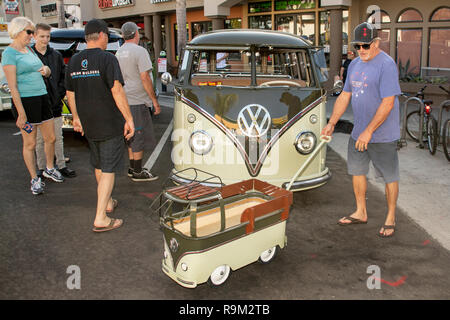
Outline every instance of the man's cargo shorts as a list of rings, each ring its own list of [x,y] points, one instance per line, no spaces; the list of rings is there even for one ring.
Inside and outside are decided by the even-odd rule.
[[[369,163],[372,162],[376,172],[376,176],[382,176],[386,184],[400,180],[399,179],[399,163],[397,149],[397,141],[384,143],[369,143],[367,148],[368,149],[362,152],[358,151],[355,147],[356,142],[350,135],[348,146],[347,164],[348,168],[348,173],[353,176],[367,175],[369,171]]]

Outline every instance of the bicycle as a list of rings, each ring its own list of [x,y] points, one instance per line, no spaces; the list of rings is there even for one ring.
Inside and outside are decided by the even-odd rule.
[[[442,142],[444,153],[448,161],[450,161],[450,119],[447,119],[444,123],[442,133]],[[443,121],[442,120],[442,115],[443,109],[450,110],[450,106],[448,103],[449,100],[445,100],[441,105],[442,110],[440,112],[439,118],[439,122]],[[450,97],[450,91],[441,86],[439,86],[439,88],[447,93],[448,97]],[[440,131],[438,131],[438,138],[440,138]]]
[[[444,153],[448,161],[450,161],[450,119],[447,119],[443,127],[443,132],[442,141],[443,145]]]
[[[418,91],[415,96],[421,100],[424,105],[424,110],[423,117],[424,115],[422,142],[427,142],[429,152],[433,155],[436,153],[438,141],[437,125],[437,121],[432,114],[432,107],[433,101],[428,99],[426,101],[424,98],[424,91],[427,86],[426,85]],[[420,114],[420,110],[414,110],[407,115],[406,122],[406,131],[408,134],[414,141],[419,142],[419,134]],[[412,95],[405,93],[401,94],[406,97],[411,97]]]

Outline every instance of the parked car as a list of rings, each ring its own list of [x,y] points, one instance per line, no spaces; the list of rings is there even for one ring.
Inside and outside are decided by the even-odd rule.
[[[0,111],[6,110],[10,110],[12,106],[11,100],[11,96],[7,81],[2,68],[0,66]],[[0,60],[1,62],[2,53],[6,48],[12,41],[7,31],[7,27],[8,27],[7,23],[0,23]]]
[[[173,176],[173,181],[178,184],[203,180],[202,176],[191,175],[182,170],[190,167],[219,176],[226,185],[246,179],[255,178],[277,186],[297,191],[318,187],[326,183],[332,175],[325,163],[326,148],[320,133],[326,122],[326,92],[322,84],[329,78],[323,50],[313,47],[309,41],[288,33],[260,30],[235,30],[209,32],[198,36],[188,43],[181,62],[177,80],[173,82],[175,95],[173,144],[172,157],[174,164],[173,172],[184,172]],[[165,74],[162,78],[163,82],[171,82],[171,75]]]
[[[85,49],[87,45],[86,45],[84,33],[84,29],[55,29],[51,31],[51,36],[49,45],[54,49],[59,51],[63,55],[64,61],[67,64],[72,56],[76,53]],[[123,43],[124,41],[120,33],[114,30],[110,30],[109,40],[108,45],[106,50],[114,54]],[[62,116],[63,116],[63,129],[73,129],[72,122],[72,116],[68,107],[67,106],[67,101],[64,101]]]

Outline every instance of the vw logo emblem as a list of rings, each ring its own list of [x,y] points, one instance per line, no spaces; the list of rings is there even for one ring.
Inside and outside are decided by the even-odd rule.
[[[176,252],[177,251],[179,246],[178,241],[174,238],[173,237],[170,241],[170,248],[172,252]]]
[[[237,121],[240,129],[246,136],[251,137],[258,137],[262,136],[266,134],[271,124],[271,120],[270,115],[267,109],[261,105],[257,104],[250,104],[246,106],[239,112]]]

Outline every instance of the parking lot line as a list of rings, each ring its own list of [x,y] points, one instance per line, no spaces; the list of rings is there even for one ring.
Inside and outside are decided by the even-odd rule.
[[[168,139],[173,128],[173,119],[172,119],[165,131],[162,137],[158,143],[158,144],[152,153],[147,161],[144,166],[146,168],[150,171],[160,154],[167,140]]]

